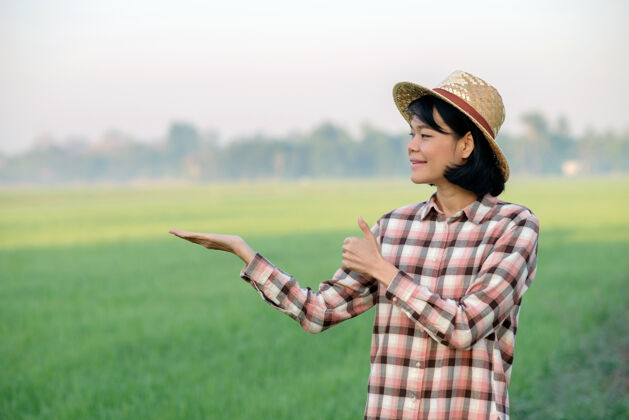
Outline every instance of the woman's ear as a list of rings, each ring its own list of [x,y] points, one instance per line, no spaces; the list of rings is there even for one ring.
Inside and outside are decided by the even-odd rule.
[[[460,158],[467,159],[471,154],[474,149],[474,140],[471,132],[468,132],[459,140],[457,145],[459,148]]]

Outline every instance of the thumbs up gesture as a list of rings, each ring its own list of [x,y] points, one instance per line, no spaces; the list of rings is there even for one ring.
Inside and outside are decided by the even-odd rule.
[[[343,267],[357,272],[361,274],[368,275],[375,277],[376,270],[384,261],[380,252],[380,248],[376,238],[365,221],[359,215],[358,224],[363,233],[363,237],[350,237],[345,239],[342,249],[343,263]]]

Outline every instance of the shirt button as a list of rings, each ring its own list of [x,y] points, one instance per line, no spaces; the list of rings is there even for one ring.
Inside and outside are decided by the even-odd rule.
[[[410,393],[409,396],[411,399],[415,400],[415,398],[416,398],[414,393]]]
[[[418,368],[422,367],[421,366],[421,364],[419,361],[415,363],[415,366]]]
[[[392,301],[393,299],[393,302],[397,302],[398,298],[397,297],[393,297]]]

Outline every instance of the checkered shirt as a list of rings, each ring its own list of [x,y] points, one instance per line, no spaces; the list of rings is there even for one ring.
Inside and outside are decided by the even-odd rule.
[[[371,229],[378,241],[383,257],[400,269],[387,288],[372,278],[340,267],[331,280],[320,283],[318,291],[300,286],[292,276],[279,269],[258,253],[241,272],[241,277],[252,285],[269,304],[299,322],[307,332],[317,333],[364,312],[376,305],[371,348],[371,366],[364,418],[372,419],[509,419],[508,393],[520,304],[523,296],[535,276],[537,259],[538,221],[531,211],[519,205],[504,202],[488,194],[447,219],[436,205],[436,192],[428,201],[398,208],[382,216]]]

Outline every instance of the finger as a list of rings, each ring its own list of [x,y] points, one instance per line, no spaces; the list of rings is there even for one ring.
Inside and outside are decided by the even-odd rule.
[[[360,215],[358,218],[358,224],[361,230],[363,231],[365,239],[369,239],[373,237],[375,237],[374,236],[369,227],[369,226]]]
[[[200,243],[203,239],[200,235],[194,232],[183,231],[174,229],[172,229],[170,233],[174,234],[176,236],[194,243]]]
[[[343,257],[348,258],[353,256],[356,255],[356,251],[355,251],[350,247],[343,247],[342,249],[342,253]]]
[[[343,250],[348,250],[352,249],[353,246],[355,246],[357,240],[361,239],[363,238],[349,237],[344,240],[342,247]]]
[[[187,231],[180,231],[180,236],[185,239],[201,239],[206,238],[207,234],[195,232]]]
[[[183,239],[190,240],[196,237],[189,232],[179,232],[175,235]]]
[[[195,235],[199,235],[194,232],[185,231],[177,229],[170,229],[169,232],[175,235],[183,238]]]
[[[342,261],[342,266],[351,270],[352,264],[350,260],[345,256],[343,256]]]

